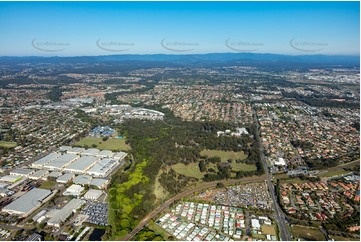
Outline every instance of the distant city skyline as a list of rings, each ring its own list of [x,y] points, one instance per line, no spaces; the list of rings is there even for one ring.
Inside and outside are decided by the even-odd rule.
[[[0,56],[85,56],[123,54],[194,54],[231,52],[236,53],[250,52],[295,55],[315,54],[334,55],[360,55],[360,2],[354,2],[0,2]]]

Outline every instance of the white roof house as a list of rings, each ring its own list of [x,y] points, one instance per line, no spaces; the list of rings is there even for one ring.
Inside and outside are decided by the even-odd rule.
[[[251,219],[252,228],[255,229],[260,229],[261,227],[261,226],[258,219]]]

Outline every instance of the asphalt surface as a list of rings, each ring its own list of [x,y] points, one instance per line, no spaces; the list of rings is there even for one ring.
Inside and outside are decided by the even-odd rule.
[[[262,143],[260,143],[261,162],[263,163],[264,168],[267,179],[267,183],[273,203],[275,213],[275,217],[280,231],[280,239],[284,241],[290,241],[292,240],[292,236],[291,236],[287,226],[286,218],[282,210],[280,209],[275,192],[275,190],[272,182],[272,178],[268,168],[268,165],[265,158]],[[254,111],[255,122],[257,127],[256,130],[256,134],[259,139],[259,125],[257,116],[255,112]]]

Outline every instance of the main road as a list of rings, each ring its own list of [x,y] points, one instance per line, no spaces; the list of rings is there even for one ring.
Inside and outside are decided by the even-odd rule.
[[[140,221],[140,223],[128,234],[119,240],[123,241],[130,240],[141,230],[148,224],[150,220],[154,218],[164,211],[169,208],[170,205],[176,201],[193,194],[193,193],[202,191],[203,190],[216,187],[218,182],[219,183],[223,183],[225,185],[229,185],[238,183],[242,182],[263,181],[265,180],[265,176],[254,176],[252,177],[240,179],[234,179],[219,181],[210,182],[204,183],[201,185],[188,190],[182,192],[171,198],[164,203],[158,207],[156,208]]]
[[[254,118],[256,126],[256,135],[259,142],[260,152],[260,158],[264,168],[266,176],[266,178],[269,190],[272,200],[278,226],[280,230],[280,234],[281,240],[285,241],[289,241],[293,240],[288,229],[287,226],[286,218],[282,210],[280,209],[275,192],[274,186],[272,182],[272,178],[268,168],[268,165],[266,160],[264,154],[263,146],[260,140],[259,131],[259,124],[257,115],[255,111],[253,109]]]

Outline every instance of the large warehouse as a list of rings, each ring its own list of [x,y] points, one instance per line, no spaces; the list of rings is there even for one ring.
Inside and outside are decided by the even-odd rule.
[[[79,157],[80,156],[78,156],[74,154],[65,154],[61,156],[52,161],[45,165],[44,164],[44,168],[51,170],[62,170],[62,168],[69,164],[73,161]]]
[[[41,168],[46,164],[55,159],[59,157],[61,155],[58,153],[51,153],[46,156],[36,161],[37,162],[32,163],[32,167],[37,168]]]
[[[46,189],[34,188],[6,206],[1,211],[6,212],[10,214],[20,215],[22,217],[28,216],[31,212],[35,211],[38,207],[40,207],[42,203],[46,201],[46,200],[52,193],[52,191]]]
[[[66,221],[67,218],[74,212],[79,209],[82,205],[86,203],[84,200],[78,199],[73,199],[68,203],[61,209],[57,212],[56,211],[55,215],[46,223],[51,226],[60,227],[61,224]]]
[[[76,160],[68,165],[64,168],[64,171],[66,171],[79,174],[84,174],[98,159],[97,157],[91,156],[82,156],[82,157]]]
[[[87,171],[87,174],[97,177],[103,177],[107,176],[114,166],[119,162],[115,161],[117,160],[111,159],[106,158],[101,160],[97,161],[94,166]]]

